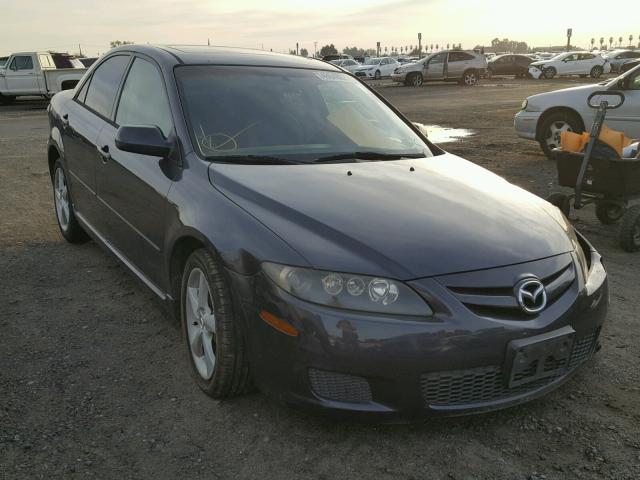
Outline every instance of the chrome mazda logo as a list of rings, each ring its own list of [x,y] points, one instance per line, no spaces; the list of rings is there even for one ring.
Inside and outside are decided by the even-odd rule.
[[[526,313],[533,314],[539,313],[541,311],[546,307],[547,301],[547,295],[544,285],[537,279],[533,278],[529,278],[520,281],[516,284],[515,289],[516,297],[519,305]]]

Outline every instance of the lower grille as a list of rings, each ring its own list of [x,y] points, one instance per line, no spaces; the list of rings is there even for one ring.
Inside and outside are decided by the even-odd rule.
[[[421,376],[421,389],[426,406],[454,406],[502,400],[530,391],[534,391],[562,377],[588,359],[594,350],[599,332],[595,331],[576,340],[574,344],[568,366],[569,370],[565,370],[554,376],[544,378],[537,381],[509,388],[501,366],[491,366],[468,369],[429,373]]]
[[[320,370],[311,368],[309,371],[309,378],[313,390],[317,395],[330,400],[353,403],[366,403],[371,402],[372,398],[370,387],[366,379],[358,376]]]

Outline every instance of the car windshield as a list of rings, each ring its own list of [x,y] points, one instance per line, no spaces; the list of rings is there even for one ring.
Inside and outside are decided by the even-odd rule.
[[[298,162],[311,162],[329,158],[346,161],[362,151],[363,157],[371,160],[410,156],[432,156],[427,143],[406,123],[360,82],[347,73],[308,69],[242,66],[181,66],[175,70],[194,145],[200,155],[209,159],[223,161],[225,156],[241,162],[242,157],[284,158]]]

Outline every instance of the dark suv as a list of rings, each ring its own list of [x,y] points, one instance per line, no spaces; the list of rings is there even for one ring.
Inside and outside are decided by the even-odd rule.
[[[50,101],[48,157],[59,229],[70,243],[93,239],[111,252],[160,298],[173,305],[182,325],[188,363],[198,386],[213,397],[222,398],[244,393],[251,384],[285,402],[327,411],[406,418],[432,414],[459,414],[506,407],[538,397],[562,384],[595,350],[608,305],[607,278],[598,254],[554,206],[493,174],[430,143],[413,124],[366,84],[327,62],[256,51],[202,47],[126,46],[113,49],[92,66],[75,91],[60,92]]]

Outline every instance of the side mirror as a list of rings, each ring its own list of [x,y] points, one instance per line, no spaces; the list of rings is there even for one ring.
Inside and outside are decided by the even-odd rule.
[[[125,126],[120,126],[116,134],[115,144],[118,149],[127,152],[164,158],[168,156],[173,148],[173,143],[164,138],[160,129],[156,126]]]
[[[413,124],[420,132],[424,137],[428,138],[428,132],[427,128],[424,124],[416,122],[412,122]]]

